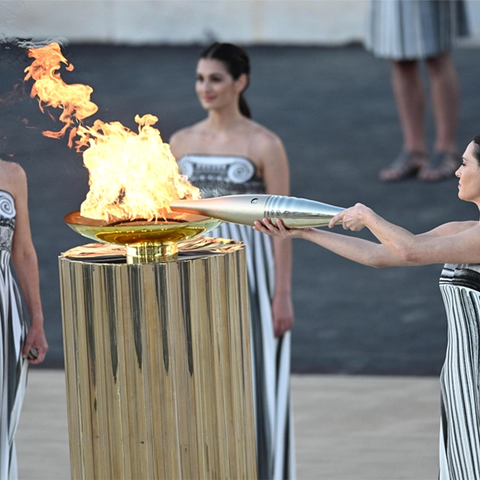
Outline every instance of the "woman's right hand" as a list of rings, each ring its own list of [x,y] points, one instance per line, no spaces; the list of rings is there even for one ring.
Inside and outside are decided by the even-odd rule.
[[[286,227],[281,219],[277,219],[277,225],[271,222],[268,218],[264,218],[262,221],[256,220],[253,227],[256,230],[265,234],[282,238],[301,238],[306,230],[309,230],[304,228],[300,229],[291,229]]]
[[[367,218],[373,213],[371,209],[360,203],[358,203],[354,206],[346,209],[336,215],[330,220],[329,224],[329,228],[333,228],[337,223],[341,223],[345,230],[358,231],[362,230],[366,226]]]
[[[48,348],[48,344],[45,335],[44,331],[43,326],[38,326],[32,325],[28,331],[25,343],[23,349],[23,356],[28,359],[31,364],[37,364],[42,363],[46,355]]]

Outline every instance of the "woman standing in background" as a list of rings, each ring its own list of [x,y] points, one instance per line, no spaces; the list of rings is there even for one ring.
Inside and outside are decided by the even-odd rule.
[[[371,0],[366,37],[366,49],[370,51],[377,57],[391,60],[391,81],[400,121],[403,137],[403,150],[391,165],[381,170],[379,176],[382,181],[395,181],[416,175],[422,181],[436,181],[452,176],[460,164],[456,143],[459,103],[459,89],[457,73],[451,53],[457,37],[467,35],[468,30],[467,25],[465,7],[463,0]],[[431,156],[427,152],[424,121],[425,117],[425,96],[419,61],[425,61],[427,67],[435,125],[436,136]]]
[[[28,362],[38,364],[44,360],[48,347],[43,328],[43,317],[39,289],[39,277],[36,253],[32,242],[29,222],[26,174],[18,164],[0,160],[0,319],[1,323],[0,336],[0,370],[3,374],[0,389],[0,480],[14,480],[18,478],[15,444],[14,439],[19,420],[26,387]],[[20,293],[10,268],[11,258],[30,317],[30,329],[27,328],[26,320],[23,314]]]
[[[207,112],[207,118],[174,134],[170,141],[171,151],[178,161],[180,172],[187,175],[192,184],[200,188],[203,198],[249,193],[289,195],[289,168],[284,146],[277,135],[252,120],[243,93],[248,86],[250,70],[249,58],[243,49],[228,43],[214,43],[201,54],[197,64],[196,77],[196,92],[202,106]],[[246,246],[252,343],[256,425],[258,478],[262,480],[275,479],[293,479],[295,475],[294,452],[289,380],[290,372],[290,331],[293,325],[293,310],[291,298],[291,241],[277,238],[273,240],[245,226],[224,223],[210,235],[243,241]]]

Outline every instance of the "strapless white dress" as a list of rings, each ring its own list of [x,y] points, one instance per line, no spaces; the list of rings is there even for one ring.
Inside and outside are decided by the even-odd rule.
[[[248,272],[255,404],[257,447],[258,478],[263,480],[274,479],[295,479],[295,470],[293,426],[291,411],[289,381],[290,377],[291,333],[287,332],[280,338],[274,338],[271,304],[274,288],[275,273],[273,251],[271,238],[254,230],[248,226],[223,223],[207,236],[236,239],[246,244],[247,268]],[[188,155],[181,158],[178,162],[180,173],[187,175],[190,182],[201,190],[202,198],[215,197],[234,194],[265,193],[265,186],[262,178],[257,175],[256,167],[249,159],[237,156],[203,155]]]

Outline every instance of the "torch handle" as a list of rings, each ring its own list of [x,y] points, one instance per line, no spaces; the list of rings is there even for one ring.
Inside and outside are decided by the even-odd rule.
[[[288,228],[297,228],[326,226],[335,215],[344,210],[342,208],[311,200],[293,197],[261,194],[257,195],[246,194],[248,195],[235,195],[188,201],[179,200],[170,204],[171,210],[203,215],[234,223],[252,226],[255,220],[260,220],[265,217],[275,222],[281,218]]]

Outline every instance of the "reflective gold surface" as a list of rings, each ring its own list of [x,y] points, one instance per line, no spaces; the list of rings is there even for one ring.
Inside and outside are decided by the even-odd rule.
[[[65,222],[74,230],[84,236],[93,240],[127,246],[127,263],[139,263],[162,262],[175,260],[177,251],[177,243],[208,232],[220,224],[221,220],[194,214],[174,213],[165,221],[161,220],[155,222],[137,221],[110,224],[104,221],[92,219],[81,216],[79,211],[68,214],[64,218]]]
[[[261,195],[245,194],[247,195],[236,195],[195,200],[179,200],[171,203],[170,208],[175,211],[208,216],[233,223],[253,226],[255,220],[260,220],[267,218],[274,222],[281,218],[287,227],[292,228],[317,227],[326,226],[334,216],[344,210],[343,208],[307,199],[285,196],[263,194]]]
[[[92,263],[70,259],[68,251],[59,258],[70,445],[71,475],[74,480],[181,479],[256,479],[255,436],[247,276],[244,245],[232,241],[210,242],[203,240],[199,243],[203,255],[195,256],[195,241],[186,246],[189,255],[174,262],[139,265]],[[77,246],[73,255],[88,258],[88,251],[82,254]]]

